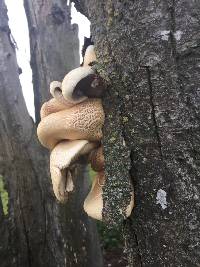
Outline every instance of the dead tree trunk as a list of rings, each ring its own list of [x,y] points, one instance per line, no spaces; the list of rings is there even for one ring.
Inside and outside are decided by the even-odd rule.
[[[31,62],[31,66],[33,74],[33,85],[35,100],[35,107],[36,125],[39,118],[40,105],[50,97],[49,90],[49,85],[51,81],[56,80],[61,81],[66,74],[72,69],[80,65],[79,50],[78,25],[71,23],[71,5],[67,5],[67,1],[55,0],[47,0],[42,2],[39,0],[24,0],[24,5],[28,23],[30,39]],[[86,215],[83,211],[82,204],[85,197],[88,191],[89,186],[88,173],[85,166],[77,166],[74,179],[76,180],[76,192],[71,197],[71,201],[61,209],[60,221],[62,221],[63,228],[67,228],[64,232],[63,238],[68,245],[66,252],[70,259],[70,254],[75,255],[72,265],[77,266],[82,264],[90,266],[102,266],[102,257],[95,223],[90,219]],[[83,256],[83,248],[87,249],[88,257]],[[73,253],[69,252],[70,247]],[[83,231],[86,226],[86,232]],[[65,264],[70,264],[70,261]],[[75,239],[75,233],[77,234]]]
[[[16,60],[15,50],[10,37],[10,31],[8,24],[7,11],[3,0],[0,0],[0,142],[1,146],[0,153],[0,174],[3,175],[9,195],[9,212],[7,220],[7,224],[9,235],[4,237],[2,243],[6,244],[8,252],[0,255],[2,261],[0,265],[5,266],[29,267],[38,266],[62,267],[65,266],[101,266],[101,255],[95,225],[83,212],[82,203],[85,196],[85,189],[87,186],[85,167],[82,166],[76,169],[76,177],[79,177],[77,190],[74,197],[68,205],[62,206],[57,204],[52,193],[48,167],[48,154],[41,147],[37,141],[35,125],[28,114],[22,93],[18,75],[18,66]],[[36,67],[40,73],[38,64]]]
[[[200,48],[199,44],[200,36],[200,2],[187,0],[137,1],[118,1],[74,0],[78,9],[90,19],[93,37],[99,62],[97,69],[110,85],[104,100],[104,107],[106,114],[106,121],[104,129],[104,151],[106,162],[106,172],[107,180],[104,192],[105,220],[116,223],[120,215],[119,211],[128,201],[128,194],[130,187],[128,179],[130,174],[135,190],[135,208],[131,218],[126,223],[125,235],[130,266],[199,266],[200,262],[200,199],[199,195],[200,191],[199,177],[200,173],[200,81]]]
[[[9,259],[7,255],[9,255],[8,240],[8,230],[4,214],[3,209],[3,207],[2,202],[0,197],[0,234],[1,238],[0,251],[0,262],[2,267],[8,267],[10,263]]]
[[[31,58],[31,66],[33,73],[33,85],[35,100],[35,111],[36,123],[40,122],[40,117],[39,113],[42,103],[50,98],[49,87],[50,82],[56,80],[61,81],[66,73],[80,64],[79,55],[78,24],[71,24],[71,6],[67,6],[67,1],[57,0],[47,0],[43,1],[37,0],[36,1],[30,0],[24,0],[24,5],[27,17],[29,31]]]

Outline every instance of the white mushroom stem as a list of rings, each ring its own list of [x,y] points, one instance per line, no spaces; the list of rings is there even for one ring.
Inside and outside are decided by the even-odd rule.
[[[89,141],[85,140],[76,140],[74,141],[63,141],[58,144],[52,151],[50,157],[50,170],[53,187],[53,190],[57,199],[62,202],[63,202],[67,201],[68,195],[68,193],[72,191],[73,189],[73,182],[70,170],[69,171],[69,166],[75,162],[78,158],[89,153],[90,151],[96,147],[96,143],[90,143]]]

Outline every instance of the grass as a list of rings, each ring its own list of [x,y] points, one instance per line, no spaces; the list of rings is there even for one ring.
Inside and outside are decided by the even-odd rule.
[[[4,177],[0,176],[0,195],[3,207],[4,214],[7,215],[8,213],[8,195],[7,190],[6,192],[4,185],[3,178]]]
[[[89,166],[89,177],[90,183],[92,183],[94,178],[96,174],[96,172],[92,169],[90,165]]]

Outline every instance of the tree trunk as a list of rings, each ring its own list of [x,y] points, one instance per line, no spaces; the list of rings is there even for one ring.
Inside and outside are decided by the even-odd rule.
[[[47,0],[43,1],[37,0],[36,1],[30,0],[24,0],[24,5],[27,17],[30,41],[31,61],[31,66],[33,73],[33,82],[35,110],[36,123],[40,122],[40,116],[39,112],[42,104],[50,98],[49,87],[50,82],[56,80],[61,81],[67,72],[80,65],[79,54],[78,25],[76,24],[71,25],[71,6],[67,6],[67,1],[57,0]]]
[[[16,60],[15,50],[10,37],[10,31],[8,24],[7,11],[3,0],[0,0],[0,114],[0,174],[4,176],[9,196],[9,211],[7,225],[9,232],[9,236],[6,236],[6,231],[4,231],[5,237],[3,246],[7,242],[8,253],[1,254],[1,259],[4,255],[8,257],[0,262],[2,266],[15,266],[19,267],[48,266],[52,267],[75,266],[101,266],[102,261],[95,224],[83,213],[82,204],[86,194],[87,182],[87,174],[85,170],[85,166],[80,166],[76,170],[75,177],[78,185],[70,203],[61,206],[56,202],[52,192],[52,188],[49,176],[48,157],[47,153],[42,149],[37,140],[36,129],[34,123],[28,114],[22,93],[18,75],[18,66]],[[39,72],[44,72],[44,68],[39,69],[39,63],[38,61],[36,67]],[[49,66],[47,61],[44,66]],[[57,74],[61,72],[56,69]],[[50,79],[47,74],[46,78]]]
[[[137,1],[130,1],[74,0],[77,8],[90,19],[91,23],[92,34],[95,44],[99,64],[96,69],[108,81],[109,87],[104,99],[104,108],[106,115],[106,120],[104,128],[104,150],[106,165],[106,184],[104,190],[104,219],[112,224],[119,221],[120,213],[129,201],[130,186],[129,177],[131,176],[135,194],[135,207],[131,217],[125,224],[125,234],[129,264],[131,266],[199,266],[200,262],[200,200],[199,196],[200,156],[200,92],[199,88],[200,80],[200,48],[199,44],[200,32],[200,2],[187,0]]]
[[[10,262],[7,256],[9,254],[8,243],[8,231],[4,214],[3,209],[2,201],[0,196],[0,234],[1,238],[0,251],[0,258],[1,266],[3,267],[8,267]]]

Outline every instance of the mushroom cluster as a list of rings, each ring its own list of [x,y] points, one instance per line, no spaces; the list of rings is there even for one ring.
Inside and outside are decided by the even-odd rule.
[[[43,104],[41,111],[41,121],[38,126],[37,132],[39,140],[43,146],[50,150],[50,170],[54,193],[57,199],[61,202],[66,202],[68,198],[69,192],[72,192],[74,188],[73,179],[71,172],[71,168],[76,161],[82,156],[86,156],[92,168],[97,174],[93,181],[91,189],[87,197],[84,202],[84,209],[89,216],[102,221],[102,211],[103,207],[102,190],[105,181],[104,168],[104,160],[103,151],[101,143],[102,133],[102,129],[104,121],[104,113],[100,97],[104,89],[102,81],[96,74],[92,67],[92,63],[96,61],[96,57],[93,45],[89,45],[84,52],[84,60],[81,66],[69,72],[64,78],[62,82],[55,81],[50,84],[50,92],[53,98]],[[127,210],[127,217],[129,216],[133,207],[133,199]]]

